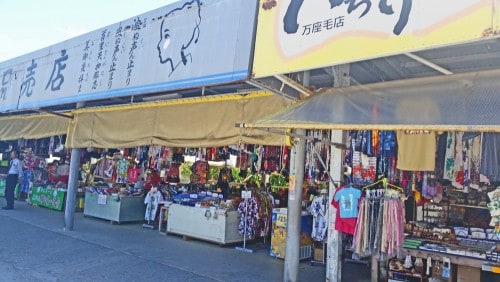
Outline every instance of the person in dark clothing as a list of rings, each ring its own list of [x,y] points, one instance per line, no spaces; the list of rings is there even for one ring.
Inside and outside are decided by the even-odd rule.
[[[22,181],[22,176],[23,174],[21,161],[18,159],[18,155],[17,151],[13,150],[10,155],[11,160],[10,161],[9,169],[8,174],[6,181],[5,196],[7,204],[1,209],[10,210],[14,208],[14,194],[15,188],[18,182]]]

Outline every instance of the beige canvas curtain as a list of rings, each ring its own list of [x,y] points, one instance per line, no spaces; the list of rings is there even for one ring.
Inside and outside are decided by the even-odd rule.
[[[203,147],[220,146],[236,144],[241,141],[247,144],[255,144],[278,145],[283,144],[285,137],[275,134],[235,127],[236,123],[257,121],[265,116],[282,110],[289,104],[287,100],[267,92],[258,92],[246,95],[236,94],[166,101],[162,102],[92,109],[78,110],[74,111],[74,119],[70,127],[66,146],[73,148],[85,148],[89,147],[104,148],[126,148],[152,144],[179,147]]]
[[[70,120],[69,118],[48,114],[37,114],[35,115],[27,115],[7,117],[0,118],[0,140],[34,139],[44,138],[51,136],[62,135],[67,133]]]

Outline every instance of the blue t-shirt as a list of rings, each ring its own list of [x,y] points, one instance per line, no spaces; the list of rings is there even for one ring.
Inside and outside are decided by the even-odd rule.
[[[336,192],[334,199],[335,201],[339,202],[340,218],[358,218],[358,201],[361,196],[361,190],[351,187],[347,187],[343,188]]]

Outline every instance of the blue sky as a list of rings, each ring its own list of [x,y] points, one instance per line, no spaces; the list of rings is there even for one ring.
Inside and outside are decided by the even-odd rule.
[[[29,53],[74,37],[158,8],[179,1],[177,0],[87,0],[83,1],[65,0],[0,0],[0,62]]]

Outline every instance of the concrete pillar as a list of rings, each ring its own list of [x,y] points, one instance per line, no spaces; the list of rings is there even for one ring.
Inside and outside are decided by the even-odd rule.
[[[74,223],[74,215],[76,204],[76,198],[78,190],[78,181],[80,165],[80,159],[81,149],[77,149],[73,148],[71,154],[70,169],[68,183],[68,187],[66,196],[65,211],[64,217],[65,221],[64,228],[67,231],[72,231]],[[76,108],[81,108],[84,106],[84,102],[80,102],[76,104]]]
[[[292,149],[291,161],[293,161],[293,166],[290,170],[290,187],[288,197],[287,231],[286,239],[284,273],[284,282],[298,282],[299,266],[300,244],[302,200],[302,188],[304,177],[305,156],[306,144],[306,138],[298,138],[295,145]],[[307,132],[303,129],[297,129],[295,133],[304,137]]]

